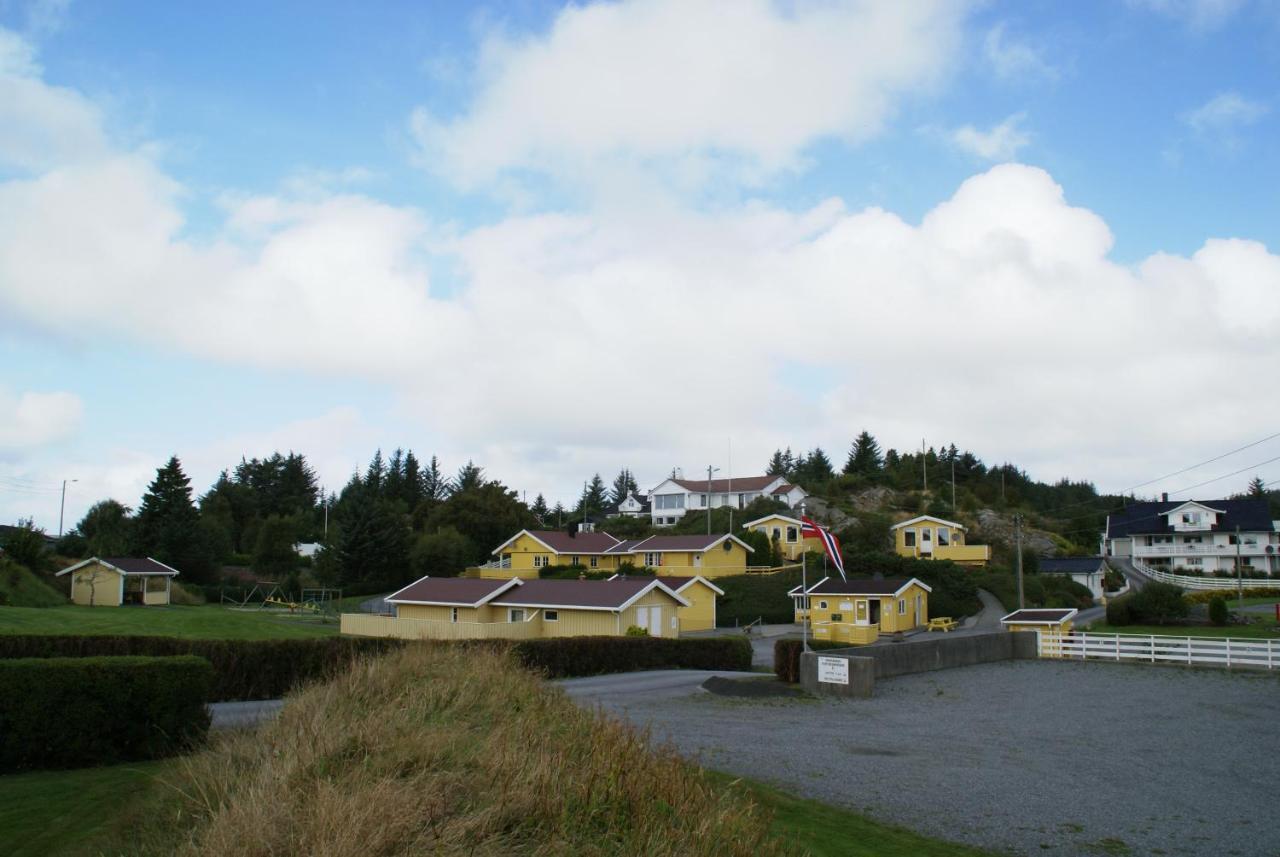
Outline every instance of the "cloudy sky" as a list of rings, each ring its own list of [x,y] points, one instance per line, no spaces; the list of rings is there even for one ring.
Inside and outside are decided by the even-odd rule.
[[[200,491],[239,457],[299,450],[335,488],[379,446],[438,454],[450,470],[472,457],[516,489],[570,500],[587,474],[630,466],[647,486],[675,467],[757,473],[774,447],[823,445],[837,462],[863,427],[897,448],[954,442],[993,462],[1012,460],[1043,480],[1069,476],[1118,491],[1280,431],[1280,5],[1272,0],[1130,0],[1126,2],[825,2],[749,0],[355,4],[222,2],[215,18],[197,3],[0,1],[0,521],[28,515],[56,530],[60,481],[69,478],[68,520],[105,495],[134,505],[157,465],[177,453]],[[1213,496],[1241,489],[1253,473],[1280,480],[1276,439],[1144,490],[1172,490],[1245,467],[1252,470],[1190,493]]]

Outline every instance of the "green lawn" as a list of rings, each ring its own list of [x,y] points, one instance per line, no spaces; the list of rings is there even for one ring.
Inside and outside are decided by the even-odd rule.
[[[143,795],[158,787],[153,778],[166,770],[167,762],[149,762],[68,771],[54,771],[0,776],[0,853],[12,857],[53,857],[81,852],[90,841],[110,832],[120,812],[141,801]]]
[[[760,782],[738,778],[717,771],[707,771],[715,783],[745,791],[760,805],[773,814],[772,832],[794,846],[799,851],[817,857],[957,857],[992,857],[996,853],[932,838],[895,826],[877,822],[857,813],[817,801],[794,796],[782,790]]]
[[[254,610],[242,611],[216,605],[151,607],[85,607],[64,605],[50,608],[0,607],[0,634],[109,635],[135,635],[214,639],[261,639],[322,637],[338,634],[337,622],[325,623],[310,615],[290,616]]]
[[[1280,638],[1280,630],[1273,617],[1260,622],[1255,621],[1246,626],[1230,625],[1221,627],[1209,626],[1192,626],[1194,627],[1143,625],[1112,626],[1097,622],[1085,629],[1092,632],[1120,634],[1154,635],[1161,636],[1225,637],[1251,639],[1271,639]]]

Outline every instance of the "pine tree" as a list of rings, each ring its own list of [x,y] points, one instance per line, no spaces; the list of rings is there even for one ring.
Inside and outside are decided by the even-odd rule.
[[[448,496],[448,481],[443,474],[437,456],[432,455],[429,464],[422,471],[420,482],[423,500],[439,502]]]
[[[1251,497],[1266,497],[1266,484],[1260,477],[1256,476],[1248,483],[1247,494]]]
[[[624,501],[629,493],[639,492],[638,485],[633,475],[629,469],[623,468],[612,483],[612,491],[609,499],[613,505],[617,505]]]
[[[420,464],[413,451],[409,450],[405,456],[403,466],[403,486],[401,492],[401,498],[409,510],[415,510],[423,498],[423,488]]]
[[[878,473],[884,465],[881,458],[878,442],[864,429],[854,441],[844,468],[844,473],[868,476]]]
[[[766,470],[766,474],[772,476],[785,476],[787,473],[787,463],[781,450],[777,449],[770,458]]]
[[[177,457],[173,456],[158,472],[142,500],[135,522],[135,544],[137,552],[179,569],[185,576],[198,582],[208,579],[213,573],[212,557],[199,526],[199,516],[192,498],[190,483]]]
[[[829,459],[821,447],[815,447],[809,454],[805,462],[804,477],[809,483],[820,484],[830,481],[834,475],[833,467]]]
[[[468,460],[467,464],[460,469],[452,485],[452,493],[457,493],[481,487],[485,482],[482,468],[474,464],[473,460]]]
[[[557,501],[556,505],[551,509],[547,516],[546,525],[549,528],[558,528],[562,526],[568,516],[568,511],[561,501]]]
[[[382,493],[387,498],[393,500],[403,500],[405,483],[404,466],[404,456],[402,448],[396,448],[387,463]]]
[[[379,447],[371,461],[363,481],[366,488],[376,495],[382,495],[383,485],[386,475],[386,469],[380,448]]]
[[[608,503],[608,489],[600,476],[597,472],[585,487],[575,513],[582,518],[598,518]]]
[[[334,511],[337,534],[334,544],[339,580],[346,587],[362,586],[374,591],[402,586],[411,574],[408,562],[410,535],[407,517],[398,503],[381,496],[369,479],[361,480],[357,473],[343,490]]]
[[[530,508],[531,513],[538,518],[539,524],[544,527],[547,526],[548,517],[551,512],[543,495],[539,492]]]

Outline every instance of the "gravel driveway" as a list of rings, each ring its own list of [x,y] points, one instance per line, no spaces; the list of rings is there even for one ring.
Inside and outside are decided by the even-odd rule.
[[[652,727],[655,741],[668,741],[706,766],[776,783],[796,793],[834,803],[940,837],[1026,854],[1280,855],[1280,739],[1280,675],[1128,665],[1014,661],[902,677],[878,682],[874,699],[850,701],[730,700],[685,687],[585,700]]]

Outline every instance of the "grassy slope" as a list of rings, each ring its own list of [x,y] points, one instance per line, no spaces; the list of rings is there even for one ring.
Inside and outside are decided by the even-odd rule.
[[[714,782],[745,794],[772,814],[771,833],[813,857],[941,857],[979,857],[993,853],[923,836],[908,830],[874,821],[862,815],[817,801],[797,797],[767,784],[733,777],[719,772],[709,772]]]
[[[334,635],[339,630],[336,623],[323,623],[311,617],[290,617],[255,611],[239,611],[217,606],[119,607],[84,607],[65,605],[58,607],[41,609],[0,606],[0,634],[132,635],[167,636],[185,638],[234,639],[307,638]]]
[[[40,772],[0,777],[0,853],[13,857],[41,857],[77,853],[89,842],[116,826],[120,813],[158,785],[153,778],[172,763],[151,762],[71,771]]]
[[[0,559],[0,603],[19,607],[42,608],[63,605],[68,601],[64,596],[26,568],[13,562]]]

